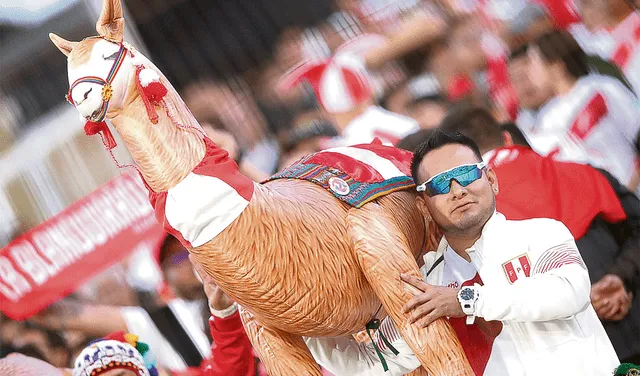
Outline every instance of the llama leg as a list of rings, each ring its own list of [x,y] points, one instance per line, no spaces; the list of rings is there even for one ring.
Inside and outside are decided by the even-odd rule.
[[[399,229],[392,212],[377,204],[372,204],[350,212],[349,216],[350,234],[354,242],[359,262],[364,273],[401,335],[430,375],[439,376],[470,376],[474,375],[454,331],[445,319],[440,319],[423,329],[407,323],[408,316],[402,312],[402,308],[411,298],[416,290],[399,278],[402,273],[417,276],[421,275],[408,244],[407,238]],[[421,227],[412,230],[424,231]]]
[[[421,367],[415,370],[410,373],[403,375],[406,376],[429,376],[424,368]]]
[[[300,375],[309,376],[321,376],[321,372],[319,367],[301,337],[262,326],[250,313],[243,309],[241,311],[241,317],[246,331],[254,349],[258,352],[260,358],[270,375],[289,376],[296,376]]]

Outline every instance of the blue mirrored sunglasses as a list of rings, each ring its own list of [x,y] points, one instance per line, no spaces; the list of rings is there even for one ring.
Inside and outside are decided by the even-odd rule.
[[[437,195],[450,193],[451,180],[456,180],[461,185],[465,187],[482,177],[482,171],[487,165],[483,162],[474,164],[470,164],[458,166],[438,174],[433,177],[422,184],[416,187],[418,192],[425,192],[430,197]]]

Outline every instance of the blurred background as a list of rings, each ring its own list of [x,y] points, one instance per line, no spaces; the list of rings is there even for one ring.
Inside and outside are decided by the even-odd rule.
[[[323,111],[311,85],[304,84],[287,91],[279,86],[284,75],[303,61],[328,59],[343,44],[366,33],[381,36],[379,42],[361,56],[373,83],[372,104],[412,123],[411,132],[398,135],[398,140],[418,130],[434,129],[452,107],[470,103],[488,109],[500,123],[513,123],[526,137],[537,125],[537,116],[546,104],[557,99],[552,89],[534,81],[529,73],[526,47],[540,36],[554,29],[569,33],[593,63],[591,72],[611,76],[635,95],[640,79],[640,25],[634,0],[137,0],[125,0],[126,40],[147,56],[165,74],[212,139],[229,151],[253,180],[261,181],[306,154],[319,150],[342,133],[340,118]],[[68,89],[66,59],[47,38],[50,31],[74,42],[95,34],[95,23],[101,10],[101,0],[0,0],[0,246],[4,247],[14,239],[56,214],[120,174],[98,137],[86,137],[76,109],[63,99]],[[71,299],[78,304],[153,307],[176,297],[176,285],[170,286],[161,255],[167,244],[162,248],[150,245],[131,251],[129,256],[75,291]],[[56,327],[52,309],[32,322],[15,322],[5,318],[0,329],[0,343],[13,349],[31,346],[33,353],[61,366],[70,361],[75,351],[99,333]],[[120,164],[132,162],[124,146],[118,146],[113,152]],[[625,61],[616,54],[622,45],[629,46]],[[73,309],[67,303],[56,310]]]

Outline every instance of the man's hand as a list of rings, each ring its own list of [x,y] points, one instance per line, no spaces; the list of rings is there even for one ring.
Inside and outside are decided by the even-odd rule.
[[[627,292],[624,286],[622,279],[616,275],[608,274],[591,286],[591,302],[599,318],[603,320],[616,321],[622,320],[628,313],[631,307],[632,294]]]
[[[411,324],[416,323],[419,327],[424,328],[439,318],[444,317],[460,317],[465,315],[459,302],[457,296],[458,291],[452,288],[440,286],[433,286],[426,283],[421,279],[416,277],[402,274],[401,277],[402,280],[422,291],[422,292],[414,296],[403,308],[404,313],[412,312],[408,322]]]
[[[210,308],[217,311],[221,311],[230,307],[234,302],[231,298],[222,291],[208,274],[204,270],[202,266],[193,260],[191,260],[192,264],[198,275],[202,281],[205,293],[208,298]]]

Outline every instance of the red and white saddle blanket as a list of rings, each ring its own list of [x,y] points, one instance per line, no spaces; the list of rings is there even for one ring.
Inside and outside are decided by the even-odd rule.
[[[198,247],[210,241],[232,223],[248,205],[254,193],[254,182],[240,173],[235,162],[229,158],[227,152],[219,148],[209,139],[205,137],[206,155],[187,177],[166,192],[155,193],[147,186],[150,201],[155,211],[156,218],[166,231],[177,238],[187,247]],[[336,197],[354,207],[359,207],[376,198],[386,194],[414,186],[410,174],[410,168],[412,153],[375,142],[370,144],[330,149],[307,156],[267,181],[285,178],[308,180],[327,189]]]
[[[363,144],[329,149],[306,156],[267,180],[286,179],[300,179],[312,182],[326,189],[340,200],[354,207],[359,208],[370,201],[395,191],[411,188],[414,184],[410,171],[411,161],[413,154],[404,150],[384,145],[377,140],[370,144]]]

